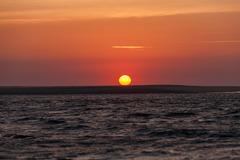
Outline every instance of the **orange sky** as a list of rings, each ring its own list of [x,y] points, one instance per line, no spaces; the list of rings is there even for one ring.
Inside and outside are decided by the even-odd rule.
[[[181,0],[156,0],[125,0],[121,1],[109,0],[24,0],[20,1],[2,0],[0,7],[0,85],[22,85],[26,86],[51,85],[117,85],[117,78],[122,74],[130,74],[133,79],[133,84],[162,84],[217,85],[240,85],[240,76],[239,72],[240,64],[240,0]]]

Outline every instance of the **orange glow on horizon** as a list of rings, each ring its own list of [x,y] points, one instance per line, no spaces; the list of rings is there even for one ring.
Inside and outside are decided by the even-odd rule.
[[[118,78],[122,75],[128,74],[134,77],[134,85],[169,84],[206,85],[240,85],[240,76],[238,68],[240,68],[240,0],[205,1],[185,0],[174,0],[170,1],[164,0],[126,0],[122,1],[108,0],[28,0],[16,1],[2,0],[0,7],[0,85],[13,86],[19,85],[24,86],[62,86],[119,85]]]

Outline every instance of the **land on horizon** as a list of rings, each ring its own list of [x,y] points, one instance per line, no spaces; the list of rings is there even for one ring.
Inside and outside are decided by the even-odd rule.
[[[240,91],[240,86],[197,86],[177,85],[136,85],[132,86],[125,86],[127,87],[119,86],[58,86],[38,87],[24,87],[8,86],[4,87],[4,86],[0,87],[0,95],[25,95],[38,94],[42,95],[47,94],[102,94],[125,94],[158,93],[197,93],[218,92],[236,92]]]

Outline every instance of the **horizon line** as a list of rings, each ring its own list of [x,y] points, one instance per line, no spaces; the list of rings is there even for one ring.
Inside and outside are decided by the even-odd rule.
[[[0,85],[0,88],[8,87],[15,88],[13,87],[20,88],[55,88],[74,87],[72,88],[85,87],[83,88],[88,87],[118,87],[125,88],[136,87],[153,86],[177,86],[194,87],[240,87],[240,85],[200,85],[194,84],[190,85],[184,84],[140,84],[136,85],[125,86],[115,85],[28,85],[30,86],[24,85]]]

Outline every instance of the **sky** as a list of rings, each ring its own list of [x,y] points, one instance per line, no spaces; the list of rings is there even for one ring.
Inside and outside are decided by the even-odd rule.
[[[118,85],[118,77],[124,74],[130,75],[134,85],[163,84],[208,85],[240,85],[240,20],[240,0],[128,0],[23,0],[19,1],[7,0],[1,0],[0,5],[0,86],[61,86]]]

